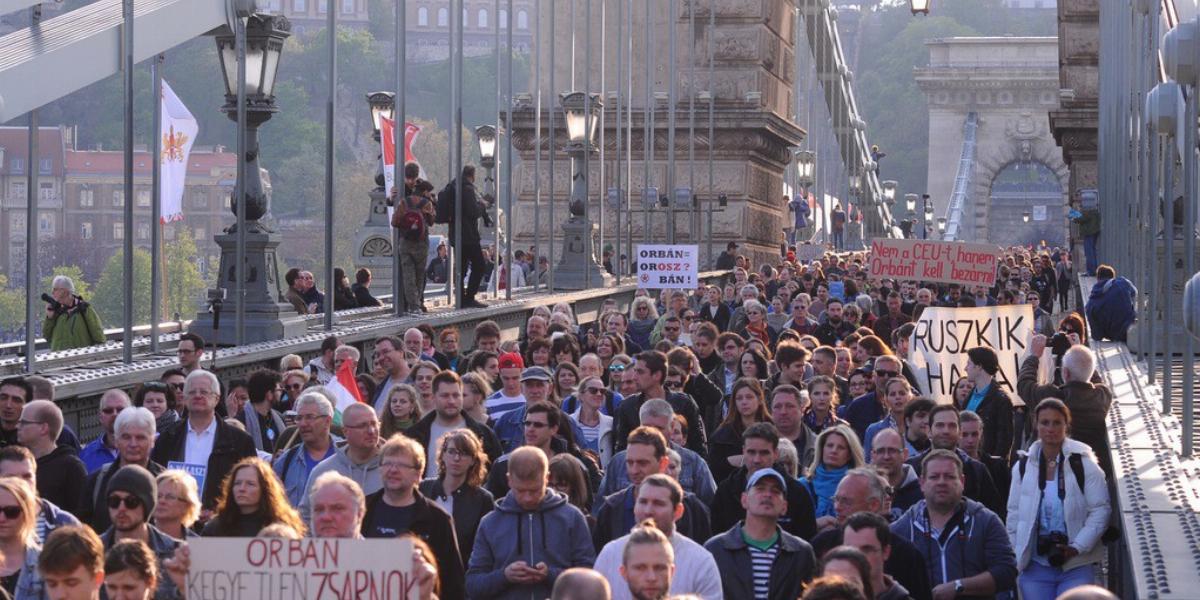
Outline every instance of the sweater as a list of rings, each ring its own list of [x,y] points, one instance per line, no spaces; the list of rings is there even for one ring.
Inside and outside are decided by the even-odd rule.
[[[348,455],[348,445],[338,448],[335,453],[322,461],[313,468],[311,472],[298,508],[302,518],[306,525],[311,528],[310,518],[311,514],[310,495],[313,484],[324,472],[334,471],[346,476],[355,481],[362,489],[364,494],[369,495],[374,493],[382,488],[382,472],[380,468],[380,455],[377,450],[384,444],[381,439],[376,451],[366,462],[357,463]]]
[[[674,552],[675,573],[668,591],[671,596],[687,594],[696,594],[704,600],[723,600],[722,579],[712,554],[701,545],[676,531],[669,535]],[[634,600],[629,589],[620,573],[623,552],[628,541],[628,534],[606,544],[598,555],[593,569],[605,577],[610,583],[612,590],[611,600]]]
[[[76,512],[87,475],[86,467],[73,450],[62,446],[56,446],[51,452],[36,459],[37,467],[37,492],[40,497],[50,501],[70,513]]]

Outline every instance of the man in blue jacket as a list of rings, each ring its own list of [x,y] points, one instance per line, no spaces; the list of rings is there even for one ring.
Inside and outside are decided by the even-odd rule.
[[[479,526],[466,577],[468,597],[502,599],[549,598],[556,579],[565,570],[574,567],[591,567],[595,558],[588,526],[583,513],[568,503],[565,496],[547,488],[548,462],[544,452],[537,447],[523,446],[510,453],[507,473],[509,492],[496,504],[496,509],[484,517]]]
[[[1091,327],[1092,337],[1097,340],[1127,341],[1127,331],[1137,318],[1134,302],[1138,289],[1125,277],[1117,277],[1114,268],[1108,265],[1100,265],[1096,270],[1097,281],[1094,285],[1085,306],[1086,315]]]

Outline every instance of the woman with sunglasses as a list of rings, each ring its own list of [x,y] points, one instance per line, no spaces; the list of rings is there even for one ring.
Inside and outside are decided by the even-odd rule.
[[[438,476],[434,479],[427,479],[418,484],[420,493],[452,515],[458,544],[464,565],[469,563],[476,533],[481,519],[494,508],[494,496],[482,485],[487,477],[489,461],[481,440],[474,432],[464,428],[455,430],[443,436],[438,444],[436,459]]]
[[[584,434],[584,439],[578,441],[582,447],[597,453],[603,466],[608,464],[614,452],[613,433],[613,417],[602,413],[601,409],[606,399],[607,390],[599,377],[587,377],[580,384],[578,389],[579,409],[569,416],[577,421]]]
[[[292,369],[283,373],[281,384],[284,392],[276,408],[279,412],[284,413],[295,409],[295,402],[299,397],[309,383],[309,376],[307,372],[302,369]]]
[[[29,483],[16,477],[0,477],[0,562],[0,586],[15,600],[38,600],[45,597],[44,584],[37,570],[38,555],[41,548],[36,544],[37,502],[36,493]]]
[[[304,525],[299,514],[290,504],[282,487],[269,464],[258,458],[252,457],[238,461],[222,484],[222,492],[217,504],[216,514],[205,526],[202,532],[203,537],[254,537],[264,527],[278,523],[290,526],[297,531],[304,532]]]
[[[133,403],[134,407],[146,407],[156,420],[156,430],[160,431],[180,420],[180,416],[176,410],[176,395],[173,388],[166,383],[155,381],[149,381],[141,385],[134,396]]]

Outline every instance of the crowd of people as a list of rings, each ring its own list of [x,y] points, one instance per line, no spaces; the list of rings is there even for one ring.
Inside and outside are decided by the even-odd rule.
[[[311,360],[288,354],[277,364],[225,382],[203,367],[205,340],[190,332],[180,337],[177,366],[134,389],[105,391],[95,407],[101,435],[83,448],[65,423],[50,380],[14,376],[0,383],[0,597],[51,598],[176,598],[185,596],[189,538],[257,536],[411,539],[423,598],[856,599],[1043,598],[1112,598],[1092,584],[1112,533],[1107,478],[1112,476],[1104,424],[1112,393],[1099,379],[1083,317],[1068,310],[1067,279],[1055,274],[1067,256],[1009,248],[993,288],[875,279],[865,270],[865,253],[834,253],[801,265],[788,248],[776,262],[755,267],[731,245],[728,281],[691,290],[638,291],[627,308],[608,299],[594,322],[580,323],[569,304],[536,307],[518,335],[508,335],[492,320],[477,323],[466,348],[457,329],[422,324],[357,348],[330,336]],[[908,352],[915,321],[925,308],[1018,304],[1032,304],[1039,323],[1013,389],[997,378],[998,354],[987,346],[971,348],[951,404],[922,397]],[[363,400],[339,410],[328,385],[348,362]],[[1038,371],[1047,353],[1056,360],[1055,380],[1047,383]]]

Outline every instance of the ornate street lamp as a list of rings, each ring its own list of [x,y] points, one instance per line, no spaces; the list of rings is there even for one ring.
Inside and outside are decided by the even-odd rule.
[[[921,14],[928,15],[930,11],[930,7],[932,0],[909,0],[909,4],[912,15]]]
[[[483,189],[484,197],[495,198],[495,190],[494,169],[496,165],[497,131],[493,125],[482,125],[475,128],[477,147],[480,157],[480,165],[486,170]]]
[[[370,93],[366,96],[371,113],[373,126],[376,140],[378,141],[381,129],[381,122],[383,118],[392,120],[395,103],[394,100],[395,93],[388,91],[378,91]]]
[[[944,234],[947,226],[947,221],[945,217],[939,217],[937,220],[937,227],[939,234]]]
[[[856,197],[861,196],[862,190],[862,175],[856,172],[852,172],[849,176],[849,188],[850,194]]]
[[[894,180],[886,180],[881,183],[882,188],[883,200],[889,207],[894,205],[896,201],[896,193],[898,186],[898,182]]]
[[[815,176],[816,154],[813,150],[799,150],[795,155],[797,170],[797,181],[798,185],[806,190],[815,184]]]
[[[1022,214],[1022,219],[1024,223],[1028,223],[1030,221],[1031,217],[1031,212],[1029,211],[1024,211]]]
[[[565,239],[561,258],[555,273],[555,288],[577,290],[598,285],[606,287],[612,283],[612,277],[601,265],[598,259],[595,242],[595,225],[588,219],[588,174],[584,171],[585,156],[597,150],[595,143],[600,114],[603,107],[599,94],[576,91],[563,94],[559,97],[569,138],[564,149],[571,157],[572,182],[569,209],[569,219],[562,225]]]

